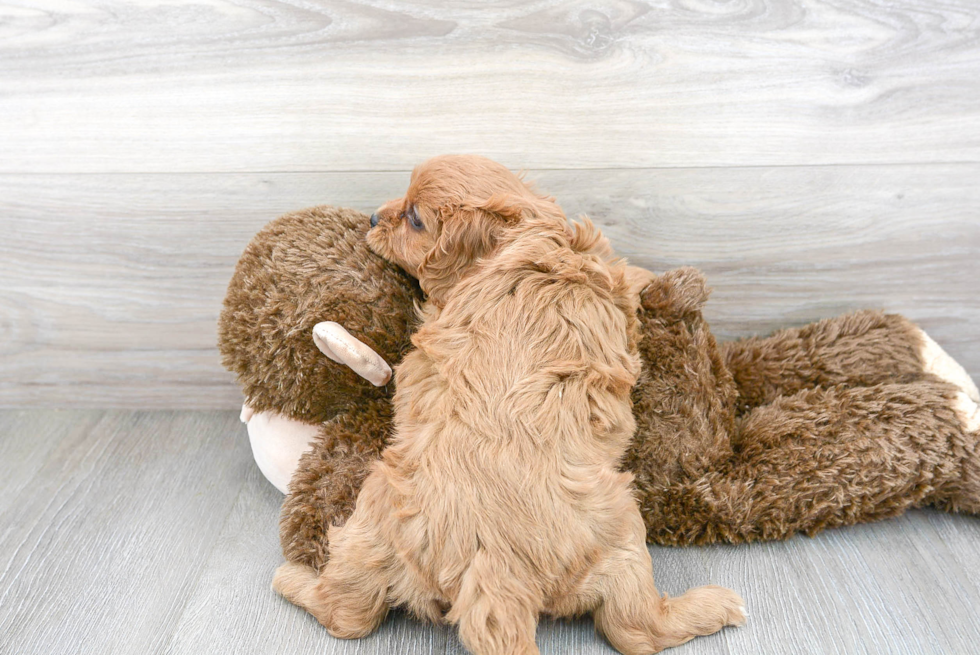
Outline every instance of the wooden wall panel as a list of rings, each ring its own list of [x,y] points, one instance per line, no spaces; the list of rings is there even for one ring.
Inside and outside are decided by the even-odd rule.
[[[0,175],[0,216],[5,220],[0,259],[0,406],[30,405],[229,408],[240,400],[232,377],[220,368],[215,343],[215,325],[227,281],[246,242],[268,219],[292,209],[325,202],[368,210],[405,189],[407,172],[365,173],[78,175]],[[902,311],[917,321],[980,379],[980,164],[953,165],[530,171],[541,188],[557,195],[569,214],[589,213],[623,254],[655,271],[690,263],[705,270],[715,291],[706,313],[723,339],[763,332],[870,306]]]
[[[480,152],[518,168],[592,168],[955,162],[980,162],[980,55],[975,0],[842,0],[829,3],[822,0],[665,0],[652,3],[630,0],[499,2],[380,2],[376,0],[293,2],[258,0],[149,0],[143,3],[78,1],[4,5],[0,26],[0,172],[207,172],[404,170],[428,155],[457,151]]]

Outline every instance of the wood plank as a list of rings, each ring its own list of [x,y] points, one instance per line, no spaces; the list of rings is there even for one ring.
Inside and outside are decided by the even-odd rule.
[[[408,655],[443,652],[449,630],[422,625],[400,612],[394,612],[375,633],[362,640],[348,641],[333,639],[312,616],[280,598],[270,589],[274,569],[284,561],[278,539],[279,508],[283,497],[253,466],[248,468],[240,494],[220,534],[216,537],[211,554],[173,632],[173,637],[164,650],[168,655],[207,653],[315,653],[325,655],[345,653],[396,653]]]
[[[0,411],[0,511],[6,508],[6,502],[25,492],[60,442],[66,439],[77,439],[92,429],[101,417],[101,412],[70,412],[54,410],[45,412],[22,410],[18,411]],[[0,522],[0,529],[5,535],[14,526]]]
[[[898,519],[828,531],[812,539],[799,536],[783,542],[701,548],[652,548],[658,585],[675,594],[687,587],[708,582],[736,589],[745,597],[750,617],[746,627],[695,640],[675,651],[680,654],[791,652],[818,655],[893,653],[902,654],[971,652],[979,634],[971,615],[980,600],[980,586],[964,577],[971,565],[962,566],[951,554],[976,561],[980,548],[970,532],[976,517],[952,516],[929,510],[914,511]],[[942,536],[931,524],[936,521],[954,527]],[[968,532],[949,539],[951,532],[962,529]]]
[[[47,441],[48,456],[38,458],[23,449],[0,461],[0,480],[24,467],[31,470],[30,482],[0,496],[0,642],[0,651],[25,655],[93,652],[156,653],[167,642],[240,489],[245,472],[252,464],[249,449],[234,412],[203,414],[74,412],[34,414],[35,433],[3,434],[0,440]],[[25,420],[4,414],[3,426]]]
[[[268,583],[280,559],[276,527],[280,497],[252,465],[242,430],[232,412],[6,411],[0,411],[0,644],[0,652],[20,655],[89,652],[180,654],[206,652],[314,654],[465,653],[453,629],[423,625],[396,611],[370,638],[352,641],[333,640],[310,616],[275,595]],[[749,625],[694,640],[670,652],[680,655],[786,653],[825,654],[893,653],[897,655],[971,652],[980,637],[973,610],[980,604],[980,524],[975,517],[919,509],[897,519],[829,531],[814,538],[796,537],[785,542],[696,548],[651,547],[657,587],[674,596],[697,584],[721,584],[740,591],[750,612]],[[590,617],[572,621],[541,620],[537,638],[542,653],[612,654],[616,651],[594,633]]]
[[[0,175],[0,211],[6,232],[0,248],[0,406],[232,408],[241,398],[231,376],[221,369],[215,345],[215,326],[225,288],[241,250],[262,224],[284,211],[327,201],[368,211],[405,190],[406,173],[234,175]],[[980,378],[980,299],[976,282],[980,277],[980,164],[954,165],[580,171],[530,171],[541,188],[557,195],[570,216],[586,212],[604,229],[620,252],[655,271],[686,264],[702,267],[716,291],[705,311],[716,333],[724,339],[765,332],[871,306],[901,312],[920,322],[976,378]]]
[[[651,547],[655,577],[660,589],[674,595],[701,584],[721,584],[740,590],[750,607],[750,625],[696,640],[674,651],[681,655],[777,652],[821,654],[967,652],[980,633],[970,617],[980,598],[974,563],[980,554],[976,519],[919,510],[894,521],[830,531],[812,539],[800,537],[781,543],[695,548]],[[466,653],[453,629],[419,624],[400,612],[393,613],[374,634],[361,641],[334,640],[309,615],[278,598],[269,588],[272,572],[282,558],[274,530],[280,497],[254,468],[249,470],[241,493],[166,650],[168,654],[208,652],[260,653],[273,652],[344,654],[349,653]],[[543,654],[574,653],[593,654],[617,652],[595,633],[591,616],[573,621],[541,619],[536,640]]]
[[[339,0],[299,4],[267,0],[104,2],[77,1],[5,6],[0,23],[0,172],[203,172],[406,170],[426,156],[446,152],[482,152],[515,167],[550,168],[655,167],[980,161],[980,52],[974,1],[791,0],[764,3],[668,2],[649,4],[629,0],[476,4],[459,0],[398,5]]]

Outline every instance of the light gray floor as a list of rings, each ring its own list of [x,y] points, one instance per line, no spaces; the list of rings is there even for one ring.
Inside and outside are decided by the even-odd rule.
[[[168,653],[411,654],[464,652],[452,628],[420,624],[400,613],[392,614],[377,633],[361,641],[336,641],[308,615],[274,595],[268,584],[281,559],[276,532],[280,495],[263,479],[252,462],[243,428],[233,412],[168,412],[7,410],[0,413],[0,653],[8,654],[113,653]],[[652,549],[660,591],[677,594],[694,585],[713,583],[733,587],[745,597],[750,614],[749,625],[692,641],[672,653],[975,653],[980,639],[977,611],[980,605],[980,518],[921,510],[886,522],[832,531],[814,538],[797,537],[787,542],[734,547]],[[543,653],[614,653],[585,619],[574,621],[541,621],[537,640]]]

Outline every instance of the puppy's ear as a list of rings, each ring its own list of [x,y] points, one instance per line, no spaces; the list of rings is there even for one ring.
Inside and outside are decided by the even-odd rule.
[[[478,259],[487,255],[496,247],[504,230],[532,217],[537,220],[555,221],[563,230],[567,228],[566,220],[558,205],[550,198],[520,195],[501,194],[469,201],[460,206],[444,208],[441,212],[441,231],[434,246],[425,257],[418,270],[420,285],[430,301],[444,307],[445,295],[463,274],[466,269]]]
[[[419,267],[419,283],[429,300],[439,306],[443,306],[446,294],[474,261],[490,253],[496,247],[500,232],[512,221],[497,213],[474,207],[444,209],[441,231],[434,246],[427,254]]]
[[[565,215],[552,197],[534,195],[530,194],[520,195],[508,195],[493,196],[479,203],[479,208],[498,216],[506,223],[513,224],[532,217],[555,220],[559,221],[563,226],[566,222]]]

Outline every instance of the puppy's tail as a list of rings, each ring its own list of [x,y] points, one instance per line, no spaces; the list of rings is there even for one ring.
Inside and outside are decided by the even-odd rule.
[[[481,549],[475,556],[468,570],[464,575],[459,593],[446,617],[449,622],[458,624],[460,639],[471,652],[489,655],[540,655],[535,643],[535,632],[541,604],[525,586],[515,582],[519,577],[510,573],[505,563],[492,561]]]

